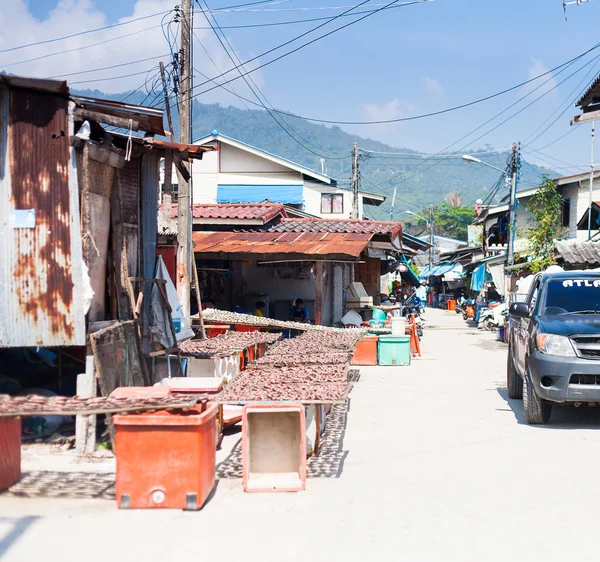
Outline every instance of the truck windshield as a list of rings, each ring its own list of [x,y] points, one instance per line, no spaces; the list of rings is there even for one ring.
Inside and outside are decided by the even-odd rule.
[[[582,312],[600,311],[600,278],[574,278],[572,279],[551,280],[547,285],[545,303],[543,314],[558,314]]]

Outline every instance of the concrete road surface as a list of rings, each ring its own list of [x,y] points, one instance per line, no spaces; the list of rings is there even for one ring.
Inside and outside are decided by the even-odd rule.
[[[349,411],[336,409],[321,458],[311,461],[306,492],[293,494],[244,494],[239,476],[239,433],[227,437],[220,455],[219,482],[213,497],[200,513],[163,510],[130,511],[116,510],[110,463],[75,465],[76,475],[61,473],[61,460],[27,457],[24,461],[25,481],[0,497],[0,561],[5,562],[185,561],[189,560],[298,561],[342,560],[471,561],[511,561],[597,560],[600,555],[600,534],[595,531],[600,515],[600,409],[583,407],[555,411],[549,427],[524,426],[521,403],[507,400],[505,388],[506,348],[491,335],[468,327],[455,313],[435,310],[427,312],[429,327],[423,340],[424,356],[409,367],[365,368],[352,393]]]

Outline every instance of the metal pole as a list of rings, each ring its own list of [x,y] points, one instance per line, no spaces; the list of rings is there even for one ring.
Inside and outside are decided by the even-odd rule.
[[[394,220],[393,219],[393,215],[394,211],[395,201],[397,190],[397,184],[394,188],[393,194],[390,211],[389,218],[390,221]]]
[[[357,219],[359,218],[359,204],[358,181],[358,159],[359,153],[358,149],[358,145],[356,142],[353,144],[352,155],[352,187],[353,197],[352,218]]]
[[[178,197],[178,244],[177,267],[177,291],[183,312],[188,321],[190,317],[190,271],[192,259],[192,246],[191,242],[192,234],[191,182],[178,173],[179,190]],[[191,0],[182,0],[181,6],[182,20],[181,18],[180,81],[181,86],[180,95],[180,109],[179,142],[188,145],[191,141],[191,38]],[[183,162],[187,169],[188,164]]]
[[[433,268],[434,256],[434,206],[430,204],[429,209],[429,217],[430,239],[429,262],[429,272],[430,274]]]
[[[510,266],[514,265],[514,246],[516,230],[517,206],[517,183],[519,152],[518,142],[513,142],[511,166],[512,176],[510,200],[509,220],[510,224],[507,254],[507,265]]]
[[[595,132],[595,121],[592,121],[591,138],[591,157],[590,164],[591,172],[590,170],[589,191],[588,221],[588,241],[591,240],[591,222],[593,202],[593,187],[594,165],[594,154]]]

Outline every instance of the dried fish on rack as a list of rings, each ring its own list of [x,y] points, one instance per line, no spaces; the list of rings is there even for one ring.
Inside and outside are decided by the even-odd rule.
[[[291,329],[302,331],[337,332],[343,333],[348,332],[362,332],[365,330],[359,329],[333,328],[325,326],[314,325],[303,323],[277,320],[265,317],[261,317],[210,308],[203,311],[203,317],[205,322],[213,322],[223,324],[235,324],[260,327],[270,327],[284,329],[284,330]],[[199,318],[196,315],[191,318]]]
[[[348,383],[336,383],[314,384],[305,383],[287,384],[272,383],[263,381],[259,378],[251,377],[247,379],[239,379],[216,398],[217,401],[238,403],[243,402],[272,401],[322,402],[330,403],[345,400],[350,389]]]
[[[36,416],[41,415],[84,415],[126,413],[149,411],[174,410],[195,408],[199,403],[207,403],[208,397],[199,395],[183,396],[176,395],[157,398],[149,398],[129,397],[125,398],[103,397],[90,398],[53,396],[47,397],[38,395],[16,396],[0,394],[0,417]]]
[[[296,384],[307,383],[312,384],[335,383],[347,382],[348,378],[347,373],[347,368],[341,365],[325,365],[316,367],[315,366],[297,367],[286,367],[278,369],[254,369],[243,373],[236,379],[236,383],[241,378],[243,382],[245,379],[255,380],[259,378],[262,382],[267,382],[271,384]]]
[[[348,365],[351,358],[351,354],[343,353],[333,353],[329,354],[318,354],[312,355],[308,354],[296,355],[273,355],[265,356],[255,362],[254,365],[259,367],[268,366],[280,367],[291,366],[318,365]]]
[[[183,355],[189,355],[199,357],[213,357],[230,353],[234,351],[245,349],[252,346],[262,344],[271,344],[277,341],[281,337],[281,333],[247,332],[230,332],[216,337],[200,340],[188,340],[180,344],[180,350]]]

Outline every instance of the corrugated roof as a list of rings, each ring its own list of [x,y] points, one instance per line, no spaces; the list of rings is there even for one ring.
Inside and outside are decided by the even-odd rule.
[[[166,134],[163,125],[163,111],[159,109],[122,103],[117,101],[92,98],[80,96],[71,97],[76,104],[75,117],[82,119],[90,119],[98,122],[119,127],[165,136]]]
[[[287,232],[283,233],[269,232],[193,232],[194,252],[200,254],[229,255],[284,255],[289,259],[303,259],[312,260],[316,257],[328,259],[354,259],[358,258],[371,239],[371,234],[345,233],[297,233]]]
[[[385,221],[375,221],[351,219],[336,219],[286,218],[276,225],[269,228],[269,232],[302,232],[325,233],[357,233],[375,235],[389,235],[393,237],[402,232],[402,228],[401,223]]]
[[[597,103],[598,102],[597,98],[600,93],[600,74],[594,81],[591,85],[576,103],[575,105],[584,109],[587,106],[593,103]]]
[[[192,211],[193,218],[200,219],[252,220],[261,220],[263,224],[268,222],[280,214],[285,217],[286,213],[282,204],[266,203],[259,203],[255,204],[192,204]],[[172,204],[169,214],[170,218],[177,218],[178,214],[178,204]]]
[[[564,262],[570,266],[581,267],[600,266],[600,242],[594,242],[590,241],[580,242],[576,240],[557,241],[555,247],[557,253]]]

